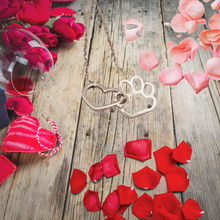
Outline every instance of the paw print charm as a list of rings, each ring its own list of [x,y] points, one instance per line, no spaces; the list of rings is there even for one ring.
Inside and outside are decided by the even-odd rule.
[[[131,80],[131,81],[126,80],[122,80],[119,85],[119,90],[120,90],[115,96],[115,102],[121,94],[122,95],[128,98],[126,100],[124,103],[120,103],[118,106],[120,109],[123,115],[129,118],[133,118],[144,114],[149,112],[153,111],[157,104],[157,101],[155,97],[154,96],[155,89],[153,85],[154,84],[143,82],[143,80],[138,76],[134,76]],[[141,95],[146,99],[151,99],[153,100],[153,104],[151,107],[135,113],[129,114],[125,109],[127,105],[131,102],[131,98],[137,94]],[[131,88],[131,93],[129,94],[125,93],[122,89],[122,85],[123,83],[127,83]],[[141,83],[141,88],[138,92],[134,87],[133,84],[135,81],[135,79],[139,79]],[[150,85],[152,88],[150,95],[146,95],[144,92],[144,88],[148,85]]]

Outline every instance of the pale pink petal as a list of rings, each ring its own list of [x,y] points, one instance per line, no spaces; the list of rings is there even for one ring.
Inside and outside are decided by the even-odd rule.
[[[141,34],[143,30],[143,24],[137,20],[133,19],[129,19],[125,21],[125,30],[126,40],[129,41],[133,41],[139,38],[138,33]],[[134,27],[131,26],[134,25]],[[135,27],[136,26],[138,27]]]
[[[198,23],[199,24],[206,24],[206,19],[200,19],[195,21]]]
[[[199,1],[198,1],[193,0],[189,2],[185,10],[185,12],[191,19],[196,20],[200,19],[203,15],[205,11],[204,5]]]
[[[185,27],[185,22],[189,21],[180,14],[176,14],[173,18],[171,22],[171,25],[172,29],[176,32],[178,32],[182,33],[187,32],[186,28]]]
[[[207,61],[205,69],[207,75],[208,74],[212,79],[219,80],[220,80],[220,58],[212,58]]]
[[[185,28],[189,34],[191,34],[195,32],[198,28],[198,25],[196,21],[192,20],[193,21],[189,21],[185,22]]]
[[[209,83],[209,78],[207,74],[199,71],[192,71],[190,72],[189,72],[185,74],[184,75],[184,76],[187,81],[195,91],[196,93],[197,94],[205,88],[208,87]]]
[[[209,2],[211,0],[202,0],[205,2]]]
[[[177,85],[184,77],[182,72],[180,68],[175,66],[173,67],[167,68],[161,71],[159,75],[159,79],[161,83],[163,86],[168,85]]]
[[[148,49],[149,50],[147,50],[140,52],[139,58],[140,64],[142,69],[145,70],[149,71],[158,66],[159,64],[159,63],[158,59],[156,55],[153,51]]]
[[[183,69],[181,65],[182,64],[176,63],[175,62],[175,66],[179,68],[181,72],[182,70],[183,72]]]
[[[220,58],[220,45],[215,45],[217,46],[214,46],[212,53],[213,58]]]
[[[216,29],[220,29],[220,15],[216,13],[210,18],[210,22],[208,23],[211,29],[212,30]]]
[[[167,44],[169,47],[174,45],[174,42],[172,41],[168,42]]]
[[[191,0],[181,0],[179,1],[179,5],[178,9],[181,14],[188,20],[192,20],[190,16],[185,12],[187,8],[189,3]]]
[[[200,47],[206,50],[211,51],[211,44],[205,44],[202,42],[200,42],[199,45]]]
[[[181,34],[179,34],[175,37],[180,38],[181,38]]]
[[[180,64],[186,62],[191,55],[191,47],[189,43],[187,42],[180,43],[178,46],[173,46],[170,50],[170,56],[173,61]]]
[[[215,0],[211,5],[212,9],[218,9],[219,11],[220,7],[220,0]]]
[[[165,22],[164,25],[166,26],[170,26],[172,25],[168,22]]]
[[[185,38],[182,42],[181,40],[181,45],[182,43],[186,43],[190,44],[191,48],[191,55],[188,57],[192,60],[193,60],[198,50],[199,46],[197,42],[191,37],[187,37],[189,38]]]

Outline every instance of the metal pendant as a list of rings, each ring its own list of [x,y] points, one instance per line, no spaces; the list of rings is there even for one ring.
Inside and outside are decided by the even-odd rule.
[[[131,81],[126,80],[122,80],[119,84],[119,89],[115,88],[109,88],[99,83],[93,82],[88,84],[83,88],[82,93],[82,97],[88,106],[92,109],[98,111],[108,109],[116,106],[119,108],[123,115],[129,118],[133,118],[142,115],[151,111],[153,111],[157,104],[157,100],[154,96],[155,89],[153,85],[150,83],[143,82],[143,80],[138,76],[134,76],[131,80]],[[98,106],[91,101],[88,97],[87,95],[87,91],[92,88],[97,88],[101,89],[103,93],[112,92],[116,92],[114,99],[114,102],[102,106]],[[137,112],[132,114],[128,113],[125,109],[129,104],[131,102],[131,98],[137,94],[141,95],[146,99],[152,99],[153,101],[153,105],[149,108]],[[125,93],[122,89],[122,85],[123,83],[127,83],[131,88],[131,93],[129,94]],[[139,79],[141,83],[141,88],[139,91],[135,90],[133,84],[137,78],[138,79]],[[152,88],[150,95],[145,95],[144,90],[144,88],[149,84]]]

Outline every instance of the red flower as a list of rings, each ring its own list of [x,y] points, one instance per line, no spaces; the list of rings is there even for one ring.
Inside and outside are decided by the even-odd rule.
[[[1,0],[0,9],[0,19],[12,18],[11,17],[13,16],[19,11],[20,7],[20,1],[18,0]]]
[[[29,42],[32,40],[32,37],[24,32],[20,30],[13,29],[9,29],[8,31],[2,33],[2,38],[6,46],[10,47],[15,50],[24,50],[30,48]]]
[[[44,26],[40,27],[35,25],[30,27],[27,29],[38,37],[38,38],[42,40],[45,45],[49,47],[55,47],[58,43],[57,36],[49,32],[49,28]]]
[[[52,65],[52,61],[51,57],[52,57],[48,51],[41,47],[33,47],[25,52],[24,56],[28,61],[32,68],[47,71],[49,72],[50,68]]]
[[[83,36],[85,29],[84,25],[80,23],[76,23],[74,22],[76,18],[74,16],[73,18],[61,17],[54,22],[53,27],[54,31],[59,35],[60,35],[62,40],[72,42],[75,40],[78,40]]]

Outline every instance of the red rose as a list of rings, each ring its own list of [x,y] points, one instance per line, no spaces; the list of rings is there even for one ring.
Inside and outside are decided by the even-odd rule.
[[[49,28],[44,26],[41,27],[37,26],[32,26],[27,29],[27,30],[31,32],[36,35],[39,39],[41,39],[44,44],[49,47],[55,47],[58,43],[57,36],[49,32]]]
[[[53,63],[55,64],[57,61],[57,57],[58,59],[57,54],[57,53],[51,50],[49,50],[53,58]]]
[[[1,0],[0,7],[0,19],[5,19],[13,17],[19,10],[20,8],[20,1],[18,0]]]
[[[14,29],[8,29],[8,31],[2,33],[2,38],[6,46],[10,47],[14,50],[25,50],[31,47],[29,44],[29,43],[32,39],[32,37],[24,32],[20,30]]]
[[[76,23],[74,22],[76,18],[74,16],[73,18],[61,17],[54,22],[53,27],[54,31],[59,35],[60,35],[62,40],[67,41],[73,42],[74,40],[78,40],[83,36],[85,29],[84,25],[80,23]]]
[[[42,70],[49,72],[50,68],[52,65],[52,55],[50,55],[50,52],[41,47],[33,47],[25,52],[24,57],[25,58],[27,59],[32,68]]]

